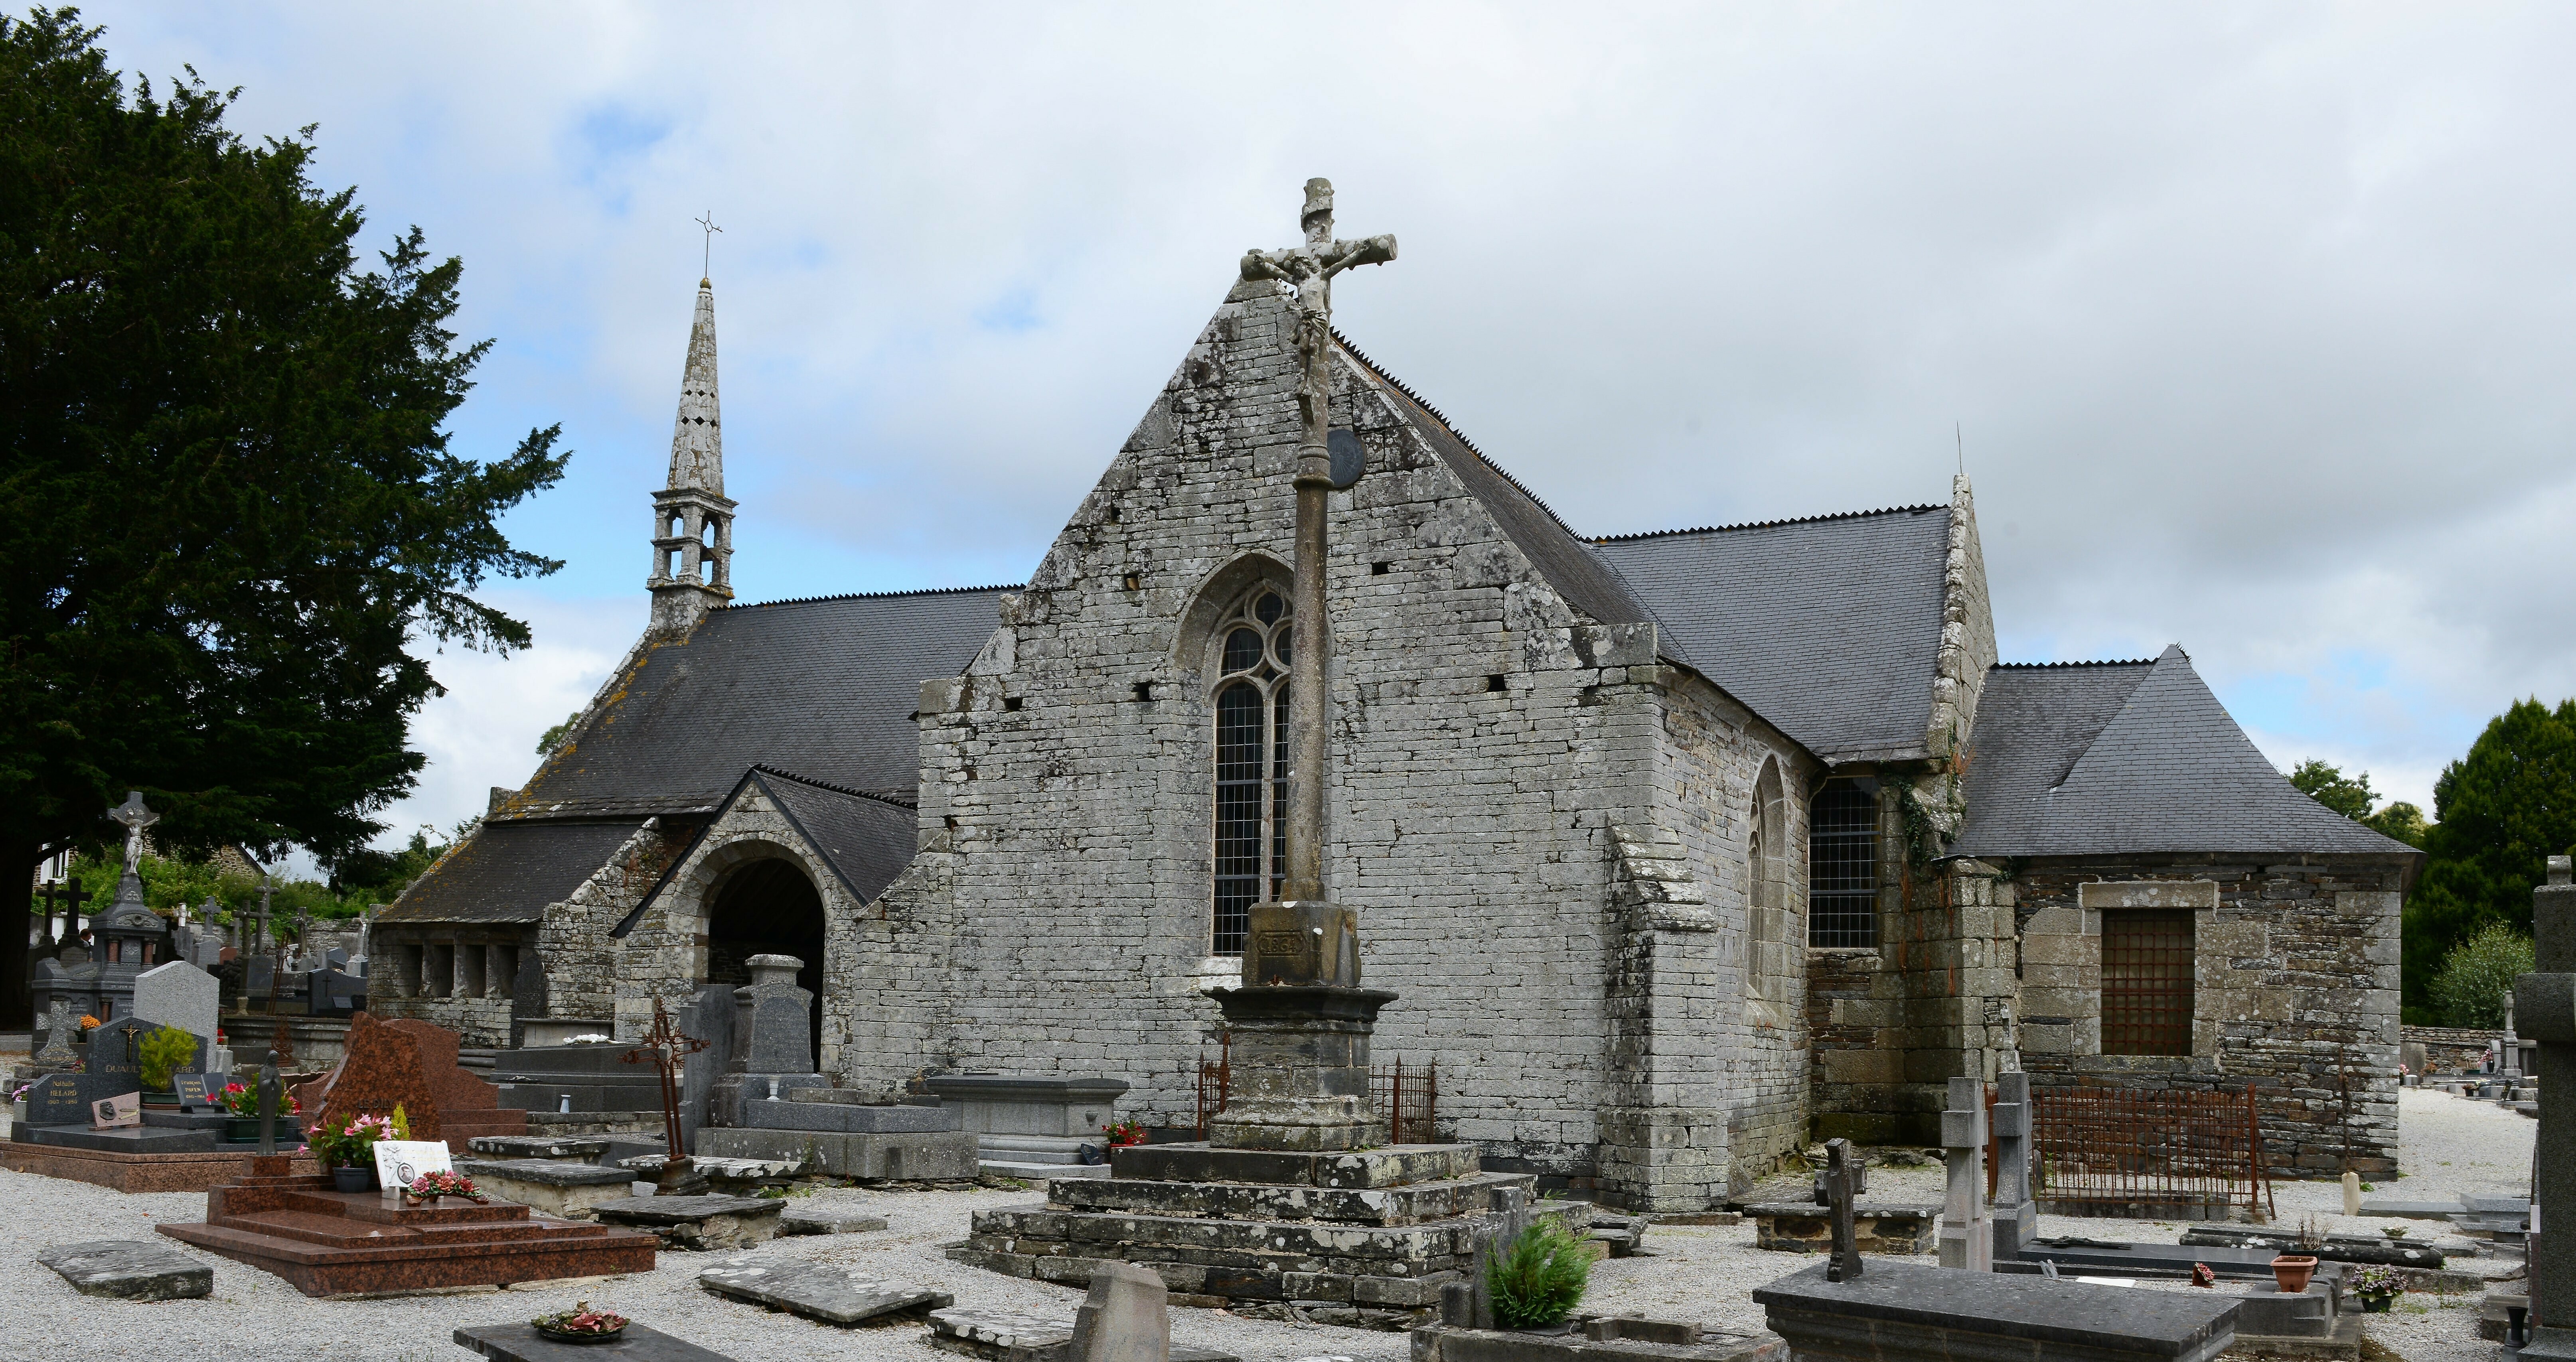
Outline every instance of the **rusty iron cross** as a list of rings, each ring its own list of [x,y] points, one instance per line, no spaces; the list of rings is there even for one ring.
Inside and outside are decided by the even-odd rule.
[[[670,1018],[663,1000],[657,996],[654,1001],[654,1023],[637,1045],[622,1057],[627,1062],[651,1062],[656,1066],[662,1090],[666,1129],[666,1166],[684,1159],[679,1108],[678,1066],[690,1055],[708,1049],[711,1042],[682,1033]]]

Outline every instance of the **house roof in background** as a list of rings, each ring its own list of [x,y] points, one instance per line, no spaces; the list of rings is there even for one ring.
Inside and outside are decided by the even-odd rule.
[[[2213,694],[2179,646],[2168,647],[2155,661],[2033,667],[2002,665],[1989,670],[1980,701],[1964,790],[1969,815],[1951,854],[1984,858],[2168,853],[2347,854],[2417,857],[2420,853],[2323,806],[2296,788],[2262,756]]]
[[[1950,513],[1946,506],[1926,505],[1795,520],[1622,536],[1597,541],[1599,552],[1646,602],[1679,649],[1675,655],[1830,763],[1918,756],[1924,751],[1940,644]]]

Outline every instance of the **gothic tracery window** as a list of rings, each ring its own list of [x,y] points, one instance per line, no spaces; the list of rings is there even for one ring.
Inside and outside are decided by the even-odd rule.
[[[1216,629],[1212,646],[1215,812],[1212,949],[1221,956],[1242,953],[1252,904],[1277,896],[1284,884],[1290,624],[1287,596],[1267,584],[1247,594]]]

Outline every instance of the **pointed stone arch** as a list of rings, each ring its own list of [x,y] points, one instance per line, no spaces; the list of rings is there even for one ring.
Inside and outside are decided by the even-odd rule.
[[[1184,675],[1201,676],[1207,664],[1207,647],[1215,629],[1254,587],[1267,584],[1286,594],[1293,575],[1288,563],[1265,551],[1255,550],[1237,556],[1202,579],[1180,617],[1173,639],[1173,663]]]

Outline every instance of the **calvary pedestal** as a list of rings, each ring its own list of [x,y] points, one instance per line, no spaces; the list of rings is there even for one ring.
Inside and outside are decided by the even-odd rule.
[[[1242,986],[1211,991],[1233,1032],[1229,1104],[1209,1124],[1209,1142],[1130,1146],[1113,1150],[1111,1178],[1054,1180],[1046,1204],[975,1213],[966,1246],[948,1251],[956,1261],[1018,1276],[1081,1286],[1112,1261],[1148,1266],[1162,1276],[1178,1304],[1261,1308],[1267,1302],[1339,1322],[1399,1326],[1438,1305],[1443,1284],[1466,1281],[1477,1243],[1525,1223],[1536,1180],[1530,1175],[1481,1173],[1472,1143],[1369,1146],[1368,1043],[1378,1010],[1397,995],[1359,987],[1355,922],[1349,910],[1308,902],[1255,905]]]

